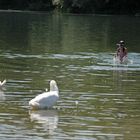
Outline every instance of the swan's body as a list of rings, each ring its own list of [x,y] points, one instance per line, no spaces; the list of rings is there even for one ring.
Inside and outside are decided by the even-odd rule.
[[[31,100],[30,99],[29,104],[33,109],[37,109],[50,108],[56,103],[59,98],[59,92],[56,82],[53,80],[51,80],[50,83],[50,91],[47,92],[47,91],[37,96]]]
[[[5,79],[2,83],[0,80],[0,88],[1,88],[5,85],[6,81]]]

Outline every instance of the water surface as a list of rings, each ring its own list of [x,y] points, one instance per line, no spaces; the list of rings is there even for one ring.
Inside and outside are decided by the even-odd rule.
[[[140,97],[139,93],[140,89],[140,51],[139,47],[140,43],[139,37],[140,35],[140,29],[139,27],[140,21],[139,17],[119,16],[98,16],[46,14],[36,13],[16,13],[2,12],[0,15],[0,80],[7,79],[7,83],[5,87],[0,90],[0,140],[10,140],[21,139],[19,140],[33,139],[40,140],[51,139],[92,140],[136,140],[140,139],[140,108]],[[49,81],[54,78],[57,82],[60,90],[60,99],[54,109],[49,110],[31,111],[27,103],[35,96],[49,88]],[[130,61],[126,64],[114,65],[113,58],[116,48],[115,44],[121,39],[125,39],[129,52],[128,57]]]

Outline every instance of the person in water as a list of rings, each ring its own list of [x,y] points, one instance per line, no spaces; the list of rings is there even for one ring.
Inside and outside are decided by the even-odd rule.
[[[116,44],[118,48],[117,47],[116,58],[117,56],[122,63],[123,59],[127,57],[127,49],[124,45],[124,41],[122,40],[117,44]]]

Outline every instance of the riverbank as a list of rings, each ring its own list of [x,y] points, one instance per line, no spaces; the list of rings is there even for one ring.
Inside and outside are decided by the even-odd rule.
[[[56,10],[50,11],[40,11],[26,10],[14,10],[10,9],[6,10],[1,10],[0,8],[0,13],[22,13],[37,14],[51,14],[49,13],[53,14],[57,14],[55,13],[59,14],[72,15],[80,15],[84,16],[82,15],[89,16],[87,15],[92,16],[138,16],[139,18],[140,14],[140,13],[136,13],[135,15],[129,14],[120,14],[122,15],[118,14],[105,14],[95,13],[97,14],[93,13],[75,13],[61,12]]]

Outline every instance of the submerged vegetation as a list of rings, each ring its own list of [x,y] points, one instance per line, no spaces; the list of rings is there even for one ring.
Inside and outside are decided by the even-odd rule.
[[[64,12],[75,13],[91,13],[110,14],[139,14],[140,12],[140,1],[136,0],[0,0],[0,9],[9,10],[7,9],[18,10],[23,10],[42,11],[52,11],[55,9],[57,9]]]

